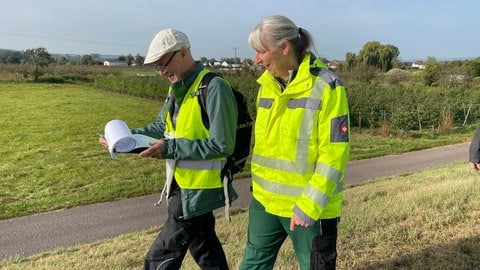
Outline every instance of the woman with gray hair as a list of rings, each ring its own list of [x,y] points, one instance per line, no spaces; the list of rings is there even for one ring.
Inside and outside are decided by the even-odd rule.
[[[253,197],[249,207],[248,237],[240,269],[272,269],[281,246],[288,236],[291,240],[301,269],[335,269],[336,255],[337,226],[341,212],[344,173],[349,156],[349,112],[344,86],[336,74],[329,70],[324,63],[309,51],[313,46],[313,40],[308,31],[295,25],[291,20],[283,16],[272,16],[266,18],[253,28],[248,39],[249,45],[256,51],[255,63],[263,66],[266,71],[256,80],[260,85],[257,101],[257,112],[254,135],[255,139],[251,162]]]

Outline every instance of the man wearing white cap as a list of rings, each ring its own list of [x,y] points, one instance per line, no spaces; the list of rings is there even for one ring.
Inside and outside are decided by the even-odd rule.
[[[168,202],[168,218],[163,228],[151,246],[146,256],[144,269],[179,269],[188,249],[201,269],[228,269],[225,253],[215,232],[215,218],[212,211],[223,206],[225,197],[221,177],[221,170],[225,164],[227,157],[234,151],[237,115],[236,102],[228,82],[217,76],[212,79],[208,85],[205,105],[208,119],[202,118],[202,112],[197,95],[203,76],[209,72],[201,63],[194,60],[191,54],[189,41],[185,33],[172,29],[166,29],[159,32],[152,40],[144,64],[153,64],[161,76],[166,76],[171,83],[168,97],[155,122],[149,124],[143,128],[133,129],[132,133],[143,134],[160,139],[157,143],[139,154],[143,157],[149,157],[167,160],[167,183],[164,189]],[[172,177],[168,179],[169,169]]]

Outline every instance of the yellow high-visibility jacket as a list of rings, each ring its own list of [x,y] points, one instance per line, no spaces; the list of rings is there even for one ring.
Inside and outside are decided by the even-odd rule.
[[[209,71],[198,61],[193,71],[180,81],[171,84],[169,88],[169,94],[155,121],[141,128],[131,129],[132,134],[143,134],[154,138],[165,139],[162,145],[162,157],[169,160],[176,160],[176,165],[173,178],[181,189],[183,218],[186,219],[206,213],[225,205],[225,190],[222,184],[221,169],[226,162],[226,158],[233,152],[235,145],[235,139],[237,120],[237,114],[235,98],[227,81],[219,77],[212,78],[207,87],[206,110],[208,117],[208,128],[203,124],[202,111],[196,93],[203,78]],[[229,198],[233,201],[236,197],[235,191],[229,189]],[[168,193],[170,186],[163,189]]]
[[[269,72],[265,71],[257,81],[260,85],[257,101],[257,110],[254,133],[255,139],[251,163],[252,175],[253,197],[263,205],[268,213],[289,218],[295,213],[310,224],[320,219],[334,218],[341,216],[341,206],[343,195],[343,182],[345,170],[349,156],[349,110],[344,86],[336,74],[328,70],[324,64],[312,54],[307,54],[303,59],[296,74],[292,75],[291,81],[284,88]]]
[[[182,102],[181,108],[176,120],[179,124],[174,127],[170,114],[168,110],[165,118],[166,124],[166,128],[165,133],[168,138],[181,138],[191,140],[195,140],[206,139],[210,137],[210,132],[204,125],[202,121],[201,108],[197,99],[197,96],[192,93],[198,90],[199,85],[204,75],[210,71],[203,69],[200,73],[196,80],[188,90]],[[177,160],[174,175],[175,179],[180,188],[185,189],[209,189],[222,187],[221,175],[221,171],[226,161],[226,157],[221,158],[200,160]]]

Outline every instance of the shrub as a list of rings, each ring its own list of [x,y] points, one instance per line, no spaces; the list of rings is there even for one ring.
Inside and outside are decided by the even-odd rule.
[[[107,75],[98,75],[95,79],[95,85],[97,88],[141,97],[155,99],[164,100],[167,94],[167,90],[169,86],[169,82],[164,78],[157,76],[148,76],[139,74],[137,75],[116,75],[111,74]]]

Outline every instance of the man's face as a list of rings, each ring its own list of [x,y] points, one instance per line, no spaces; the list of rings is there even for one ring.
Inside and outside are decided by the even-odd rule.
[[[171,52],[165,55],[154,63],[155,65],[154,69],[162,76],[166,76],[171,83],[174,83],[178,81],[178,77],[176,74],[179,70],[180,66],[178,66],[177,55],[179,51],[174,51],[176,52]]]

